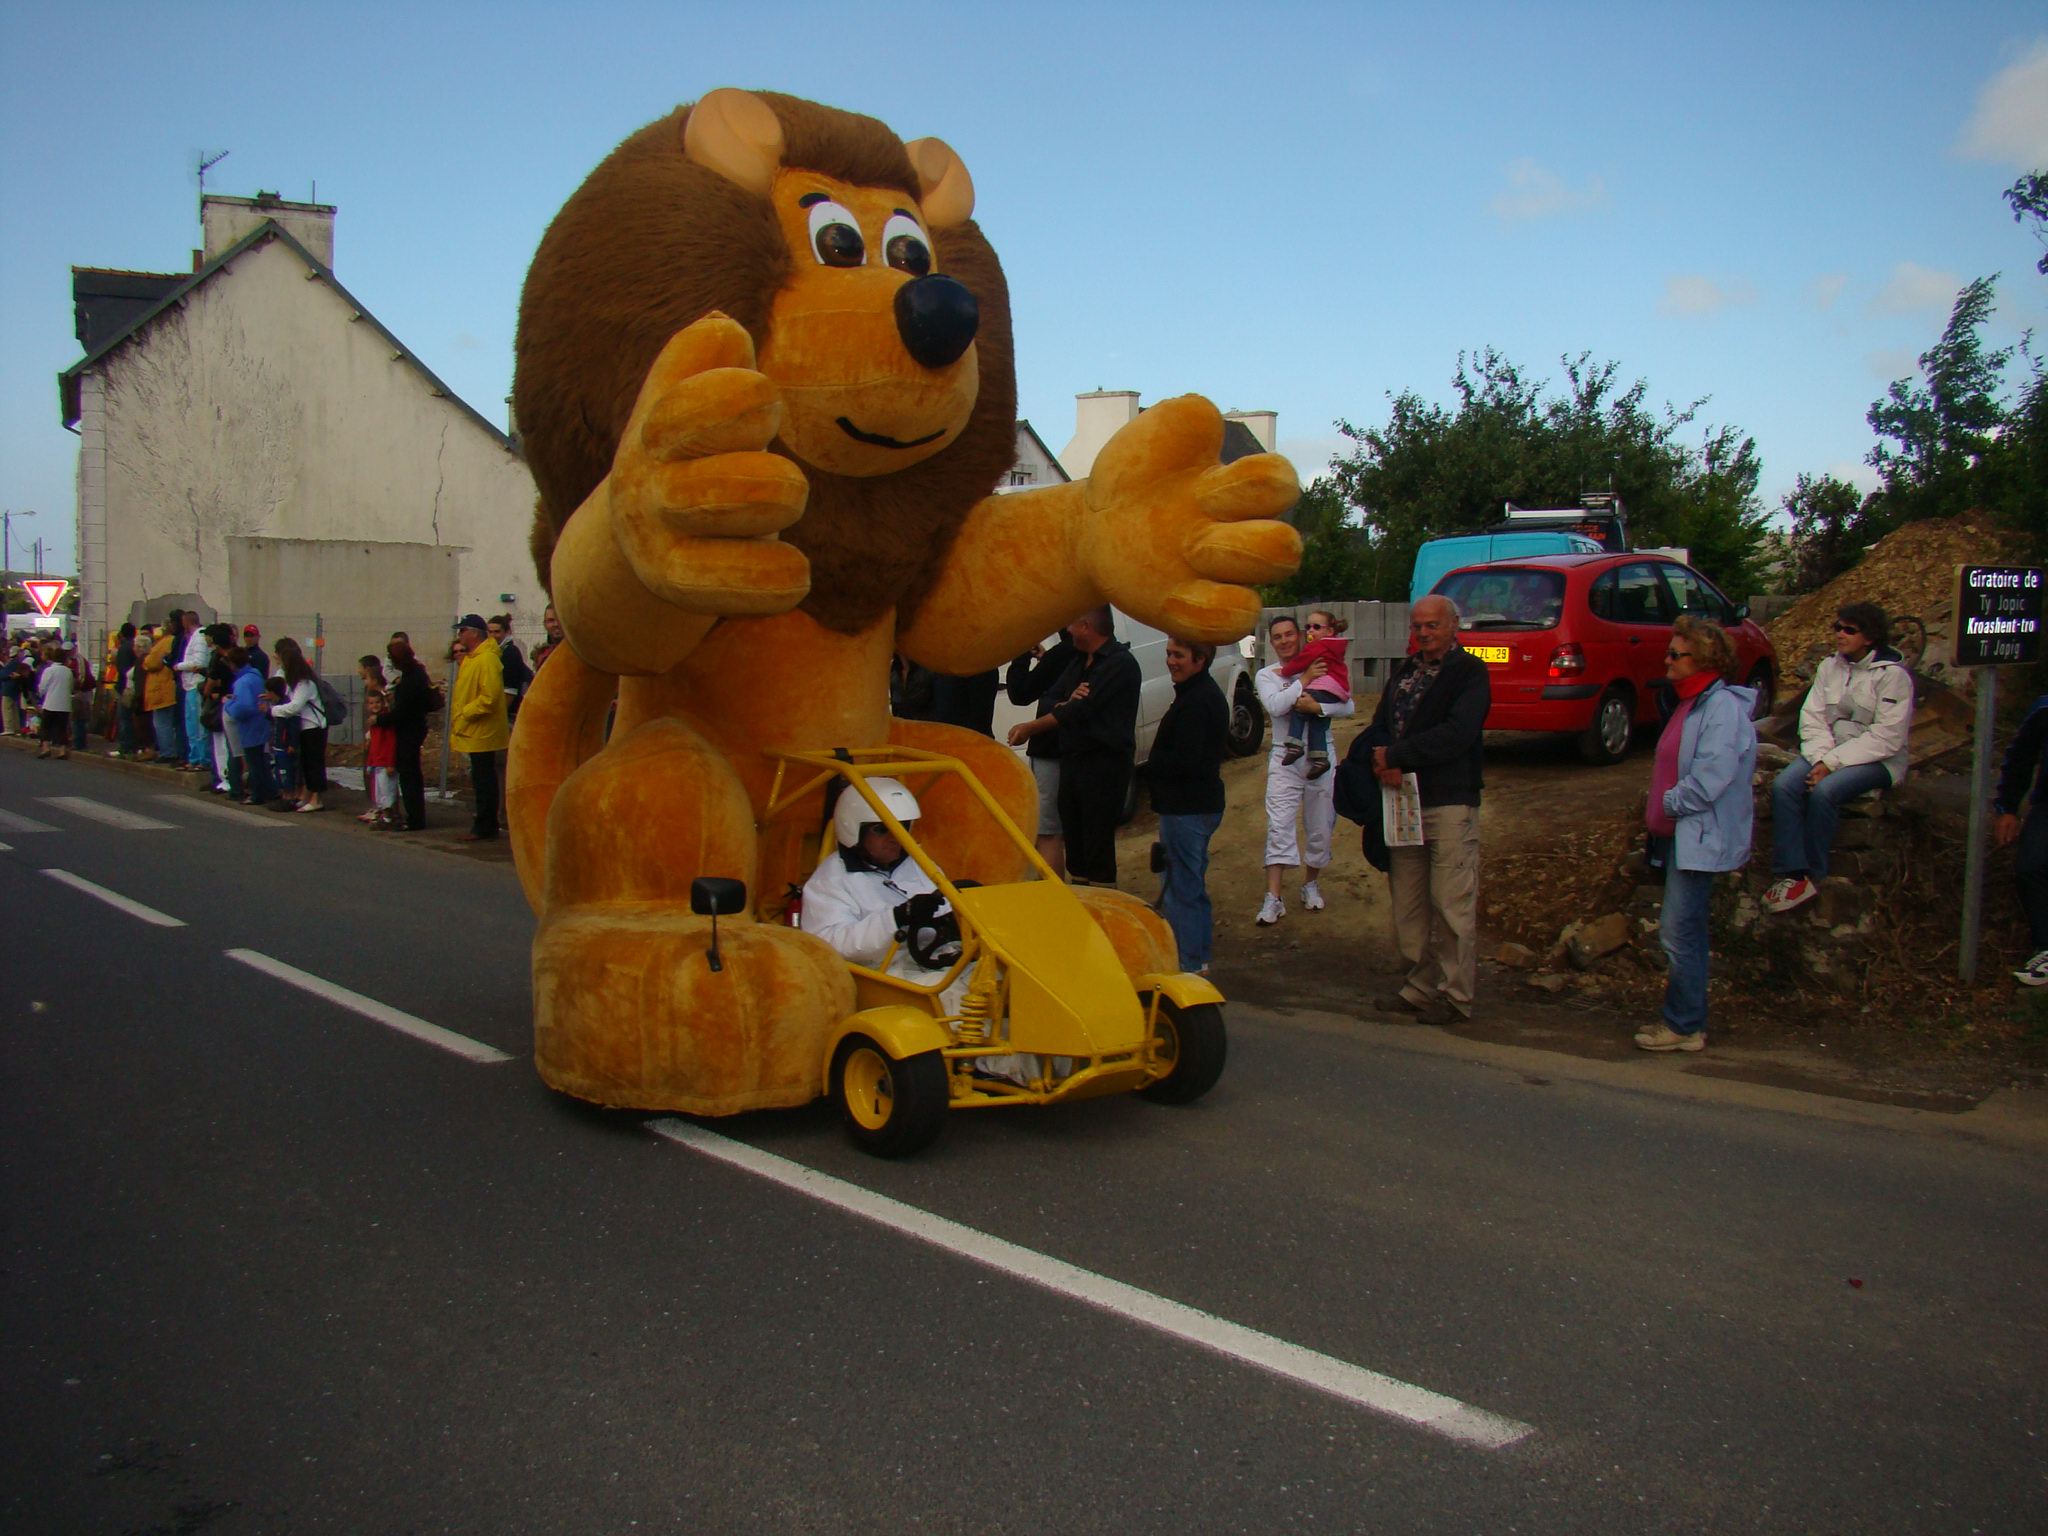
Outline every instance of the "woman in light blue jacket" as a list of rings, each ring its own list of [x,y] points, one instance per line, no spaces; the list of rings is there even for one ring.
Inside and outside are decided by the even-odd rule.
[[[1680,701],[1659,739],[1645,816],[1651,835],[1669,840],[1660,936],[1670,964],[1661,1021],[1637,1031],[1634,1043],[1648,1051],[1697,1051],[1704,1048],[1707,1004],[1710,899],[1716,874],[1744,867],[1750,858],[1753,834],[1753,778],[1758,744],[1751,716],[1755,692],[1726,683],[1736,661],[1732,640],[1720,625],[1689,613],[1676,621],[1667,653],[1667,675]]]

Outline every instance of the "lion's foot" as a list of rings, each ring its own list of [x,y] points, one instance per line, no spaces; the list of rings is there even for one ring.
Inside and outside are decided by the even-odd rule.
[[[1174,973],[1179,970],[1177,942],[1168,923],[1140,898],[1108,887],[1073,887],[1074,892],[1109,939],[1128,976],[1134,980],[1148,974]]]
[[[822,942],[797,930],[730,918],[718,925],[719,971],[709,965],[711,920],[653,904],[588,906],[543,919],[534,947],[535,1059],[543,1080],[559,1090],[603,1105],[715,1115],[805,1103],[822,1093],[825,1045],[833,1028],[854,1009],[854,985],[844,962]]]

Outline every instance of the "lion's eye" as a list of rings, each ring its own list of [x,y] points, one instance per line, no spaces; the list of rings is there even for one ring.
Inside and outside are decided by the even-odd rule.
[[[917,278],[926,275],[932,270],[932,257],[928,241],[922,228],[908,214],[898,211],[889,218],[882,231],[884,257],[888,265]]]
[[[813,249],[820,264],[836,267],[857,267],[864,264],[866,257],[865,244],[854,215],[841,205],[815,193],[814,200],[807,197],[809,233]]]

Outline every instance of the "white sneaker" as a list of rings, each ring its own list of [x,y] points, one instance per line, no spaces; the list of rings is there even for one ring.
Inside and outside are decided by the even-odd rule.
[[[1818,887],[1806,876],[1780,878],[1765,890],[1761,904],[1766,911],[1774,914],[1788,912],[1818,896]]]
[[[2030,987],[2048,985],[2048,949],[2035,954],[2024,967],[2011,973],[2021,984]]]
[[[1285,915],[1285,908],[1280,899],[1269,892],[1265,897],[1257,917],[1257,923],[1261,926],[1270,926],[1275,924]]]
[[[1310,880],[1303,885],[1301,894],[1303,910],[1308,911],[1319,911],[1325,909],[1326,903],[1316,881]]]

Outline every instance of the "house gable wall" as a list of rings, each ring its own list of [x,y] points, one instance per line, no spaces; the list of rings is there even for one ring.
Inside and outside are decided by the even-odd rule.
[[[464,551],[457,605],[499,610],[511,592],[535,630],[542,599],[525,546],[535,491],[523,461],[458,402],[436,393],[434,383],[287,244],[272,238],[249,248],[93,367],[81,396],[95,407],[81,419],[82,467],[97,454],[101,478],[98,550],[82,539],[91,620],[120,622],[131,603],[168,590],[200,592],[211,605],[228,603],[235,541],[267,539],[449,547]],[[334,592],[333,610],[379,611],[374,591]],[[81,524],[94,522],[94,510],[81,485]]]

